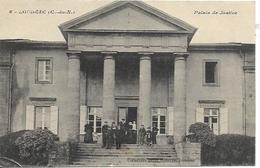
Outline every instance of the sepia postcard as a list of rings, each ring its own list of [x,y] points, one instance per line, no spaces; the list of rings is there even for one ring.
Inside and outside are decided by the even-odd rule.
[[[0,167],[159,167],[216,166],[255,166],[256,111],[255,104],[255,1],[181,1],[145,0],[141,1],[123,0],[53,0],[49,1],[37,0],[0,0]]]

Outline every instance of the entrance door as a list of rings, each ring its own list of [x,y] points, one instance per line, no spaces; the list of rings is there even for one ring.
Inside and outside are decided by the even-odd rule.
[[[129,122],[133,123],[135,120],[136,126],[137,124],[137,107],[119,107],[118,114],[118,123],[123,119],[125,119],[128,126]],[[122,143],[135,144],[137,140],[137,130],[129,129],[127,132],[127,134],[125,138],[124,137],[124,142]]]
[[[118,123],[123,119],[125,119],[127,123],[135,121],[137,125],[137,107],[119,107],[118,116]]]

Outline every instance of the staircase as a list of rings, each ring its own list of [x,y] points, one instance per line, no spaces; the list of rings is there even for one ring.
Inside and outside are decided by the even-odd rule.
[[[99,166],[97,167],[105,166],[139,166],[137,167],[144,166],[152,166],[161,167],[166,166],[170,167],[175,166],[180,166],[180,162],[178,158],[175,150],[172,145],[153,145],[152,147],[144,145],[143,146],[139,146],[135,144],[122,144],[121,149],[115,149],[115,146],[111,149],[107,149],[101,148],[101,144],[89,144],[79,143],[77,149],[76,153],[72,157],[72,166]]]

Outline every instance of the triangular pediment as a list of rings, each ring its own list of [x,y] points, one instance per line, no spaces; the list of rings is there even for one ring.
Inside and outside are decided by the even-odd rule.
[[[196,30],[194,27],[174,17],[168,15],[163,12],[148,5],[142,2],[138,1],[117,1],[94,11],[81,16],[70,21],[64,23],[59,26],[65,38],[67,38],[67,32],[72,31],[82,31],[89,32],[87,31],[96,32],[110,32],[108,31],[117,32],[123,31],[126,32],[136,31],[141,32],[156,32],[160,33],[164,32],[171,33],[186,33],[190,34],[191,39]]]
[[[90,29],[99,30],[166,30],[185,31],[185,29],[181,27],[163,20],[160,18],[136,7],[130,4],[128,4],[124,6],[111,11],[106,13],[102,15],[89,20],[71,27],[73,29],[81,29],[86,30]]]

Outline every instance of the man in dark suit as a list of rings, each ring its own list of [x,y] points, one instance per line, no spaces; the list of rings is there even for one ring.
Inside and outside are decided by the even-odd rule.
[[[116,139],[116,132],[117,128],[115,122],[112,122],[111,128],[112,136],[112,147],[115,143]]]
[[[107,143],[107,137],[108,129],[108,125],[107,121],[105,121],[103,126],[102,127],[102,141],[103,145],[102,143],[102,148],[106,147]]]
[[[152,141],[151,143],[152,139],[152,134],[151,127],[147,127],[146,136],[146,142],[148,146],[152,146],[151,145]]]
[[[106,139],[106,149],[111,149],[111,148],[113,144],[113,134],[112,130],[110,126],[108,126],[107,134]]]
[[[146,131],[143,124],[142,126],[141,124],[141,126],[138,132],[138,143],[139,145],[143,145],[145,142]]]
[[[152,137],[151,135],[152,140],[152,144],[157,144],[156,140],[156,136],[157,136],[159,130],[156,125],[157,124],[153,124],[152,133]]]
[[[128,127],[127,123],[126,123],[125,119],[123,119],[119,122],[121,123],[119,124],[124,133],[123,140],[122,138],[122,143],[126,143],[127,141]]]
[[[118,125],[116,131],[116,149],[120,149],[121,148],[121,144],[124,136],[124,130],[120,127],[122,126]]]
[[[93,137],[92,132],[93,134],[93,128],[88,124],[86,124],[85,127],[85,131],[84,142],[87,143],[93,143]]]

